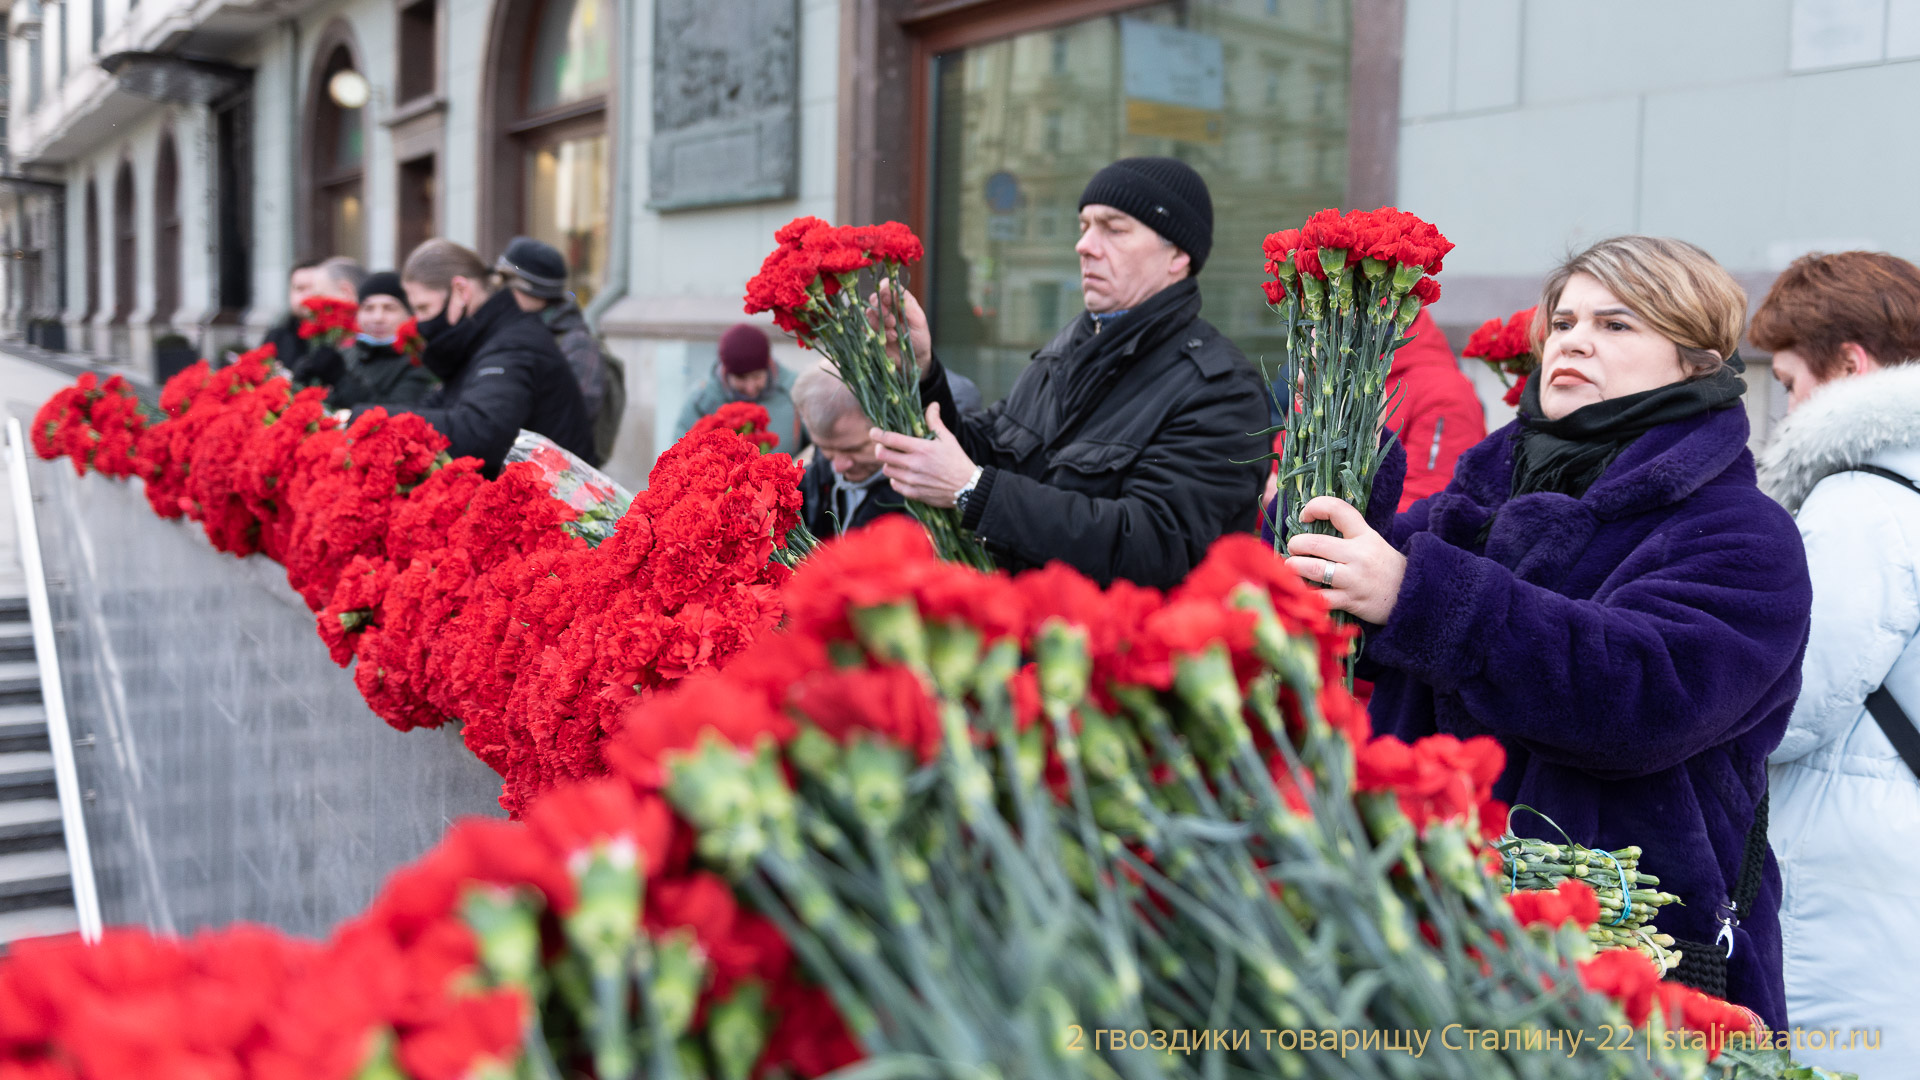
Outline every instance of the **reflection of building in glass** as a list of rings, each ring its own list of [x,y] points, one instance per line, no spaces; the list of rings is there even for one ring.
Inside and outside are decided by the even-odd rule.
[[[1188,161],[1207,179],[1214,198],[1216,247],[1202,278],[1207,316],[1256,357],[1273,326],[1262,295],[1259,237],[1342,200],[1346,179],[1348,16],[1346,3],[1268,4],[1261,0],[1197,0],[1184,4],[1162,4],[944,54],[937,60],[932,295],[936,340],[944,360],[979,380],[989,401],[1003,395],[1031,355],[1078,312],[1077,200],[1089,176],[1106,163],[1128,155],[1168,155]]]

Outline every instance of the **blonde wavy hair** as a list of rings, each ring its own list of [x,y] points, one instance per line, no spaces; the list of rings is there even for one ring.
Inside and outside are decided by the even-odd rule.
[[[1720,370],[1739,344],[1746,322],[1747,300],[1744,290],[1718,262],[1698,246],[1674,238],[1630,235],[1605,239],[1568,259],[1547,277],[1531,328],[1536,351],[1543,350],[1551,316],[1569,279],[1578,272],[1594,277],[1658,333],[1674,342],[1691,379],[1703,378]]]

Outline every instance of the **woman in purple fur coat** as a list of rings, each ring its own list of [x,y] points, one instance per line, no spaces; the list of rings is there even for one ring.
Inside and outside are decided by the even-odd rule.
[[[1601,241],[1548,277],[1534,328],[1543,365],[1525,389],[1519,418],[1462,455],[1449,487],[1398,515],[1368,514],[1325,496],[1302,507],[1305,520],[1329,520],[1342,535],[1295,537],[1288,563],[1307,580],[1326,585],[1328,602],[1368,623],[1360,674],[1375,684],[1370,710],[1375,731],[1410,741],[1433,733],[1496,736],[1509,756],[1495,796],[1540,809],[1578,842],[1600,849],[1642,846],[1641,866],[1685,902],[1660,909],[1656,925],[1683,942],[1676,977],[1754,1010],[1773,1028],[1786,1024],[1779,929],[1780,875],[1765,839],[1766,758],[1781,739],[1798,693],[1812,598],[1805,555],[1792,517],[1757,488],[1736,349],[1747,311],[1743,291],[1709,255],[1682,241],[1634,236]],[[1405,459],[1395,446],[1372,491],[1372,507],[1395,507]],[[1520,833],[1559,840],[1547,823],[1523,812],[1513,822]]]

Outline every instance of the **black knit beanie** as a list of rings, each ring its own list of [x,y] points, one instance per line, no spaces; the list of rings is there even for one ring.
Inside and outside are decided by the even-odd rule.
[[[402,307],[410,311],[410,305],[398,273],[390,271],[369,274],[359,287],[358,298],[360,303],[364,303],[370,298],[377,295],[390,296],[398,300]]]
[[[1080,196],[1079,207],[1094,204],[1111,206],[1137,218],[1190,256],[1192,272],[1197,275],[1210,253],[1213,230],[1213,209],[1207,184],[1193,168],[1176,159],[1164,157],[1137,157],[1119,160],[1097,172]]]

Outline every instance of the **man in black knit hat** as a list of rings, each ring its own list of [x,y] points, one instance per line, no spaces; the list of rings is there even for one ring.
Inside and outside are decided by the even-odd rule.
[[[939,507],[959,506],[964,526],[977,534],[1002,567],[1021,570],[1059,559],[1104,584],[1118,578],[1162,588],[1178,584],[1224,532],[1255,529],[1264,472],[1268,413],[1261,377],[1234,344],[1201,317],[1197,275],[1212,249],[1212,204],[1205,182],[1188,165],[1170,158],[1129,158],[1098,171],[1081,196],[1078,245],[1086,310],[1036,354],[1005,400],[980,413],[963,416],[954,409],[947,374],[933,353],[924,313],[911,295],[902,304],[935,439],[927,440],[874,430],[885,473],[899,494]]]
[[[511,289],[513,297],[521,310],[538,315],[555,337],[555,341],[578,382],[593,432],[595,454],[601,462],[608,460],[622,420],[626,399],[624,367],[585,319],[583,310],[567,287],[569,272],[566,260],[556,247],[523,235],[512,239],[493,267]]]

